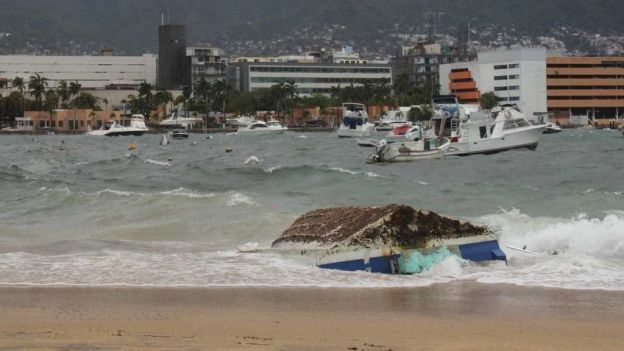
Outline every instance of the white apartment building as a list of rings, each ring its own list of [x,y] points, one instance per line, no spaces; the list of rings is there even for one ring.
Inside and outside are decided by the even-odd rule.
[[[362,85],[366,82],[375,83],[386,81],[391,85],[392,73],[389,64],[353,64],[319,63],[277,62],[239,62],[230,65],[228,77],[230,83],[237,91],[246,92],[269,88],[274,85],[284,82],[295,82],[297,93],[302,96],[316,94],[330,94],[333,87],[345,87],[352,84],[355,86]]]
[[[530,117],[537,113],[547,112],[546,73],[547,50],[543,48],[518,48],[514,49],[490,51],[478,53],[477,61],[453,63],[440,65],[440,93],[444,95],[450,94],[455,95],[461,103],[478,104],[480,95],[487,92],[494,92],[498,98],[500,104],[515,104],[525,114]]]
[[[228,59],[222,49],[213,47],[195,46],[191,47],[186,47],[186,52],[187,64],[190,70],[191,82],[195,88],[203,78],[208,81],[212,81],[226,78]]]
[[[83,89],[100,89],[133,88],[144,82],[156,85],[157,63],[157,55],[145,54],[141,56],[113,56],[109,54],[100,56],[44,56],[22,55],[0,55],[0,80],[9,81],[16,77],[23,77],[27,82],[31,75],[37,74],[48,79],[49,88],[55,88],[60,80],[69,82],[76,81],[81,84]]]

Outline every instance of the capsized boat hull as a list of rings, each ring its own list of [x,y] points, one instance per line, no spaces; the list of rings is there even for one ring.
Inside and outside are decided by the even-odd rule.
[[[500,247],[498,241],[490,237],[484,237],[455,239],[438,241],[433,245],[419,249],[395,247],[369,248],[346,248],[339,251],[326,254],[317,258],[317,264],[318,268],[348,271],[366,271],[374,273],[395,274],[415,274],[425,271],[449,257],[454,256],[474,262],[493,261],[507,261],[506,255]]]

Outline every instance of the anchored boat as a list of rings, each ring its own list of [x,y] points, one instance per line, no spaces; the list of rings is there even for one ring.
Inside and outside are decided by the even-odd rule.
[[[343,120],[337,132],[338,137],[343,138],[362,138],[369,137],[375,125],[368,122],[368,116],[364,104],[352,103],[344,103],[342,106],[343,116]]]
[[[383,139],[380,143],[375,152],[369,155],[368,162],[400,162],[443,158],[451,145],[450,139],[446,138],[432,138],[416,141],[411,141],[391,143],[386,143]]]

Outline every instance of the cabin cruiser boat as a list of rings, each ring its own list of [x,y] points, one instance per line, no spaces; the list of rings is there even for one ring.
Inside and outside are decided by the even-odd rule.
[[[343,120],[337,132],[338,137],[345,138],[358,138],[369,137],[374,128],[374,124],[368,122],[368,116],[364,104],[352,103],[344,103],[342,106],[343,115]]]
[[[386,115],[381,117],[376,124],[375,130],[379,132],[380,131],[391,131],[396,128],[404,125],[408,125],[412,124],[407,120],[407,113],[403,111],[399,110],[393,111],[387,111]]]
[[[191,129],[195,125],[199,124],[203,122],[202,118],[189,116],[188,113],[184,113],[180,111],[174,111],[165,119],[160,122],[161,127],[168,128],[178,128]]]
[[[251,123],[255,122],[256,120],[254,117],[250,116],[238,116],[238,117],[226,119],[226,124],[227,126],[238,127],[245,127]]]
[[[453,142],[446,154],[463,156],[473,154],[486,154],[520,148],[527,148],[534,151],[542,137],[542,132],[546,129],[546,125],[532,125],[523,114],[512,107],[506,107],[497,113],[494,120],[489,112],[477,111],[471,113],[468,118],[466,114],[460,114],[460,121],[457,129],[451,137]]]
[[[267,122],[259,121],[255,121],[251,123],[244,127],[240,127],[238,130],[238,133],[282,133],[288,129],[287,127],[283,127],[277,120],[271,120]]]
[[[86,134],[97,136],[125,136],[130,135],[139,136],[149,131],[145,124],[144,116],[139,114],[133,114],[130,121],[130,126],[124,126],[119,124],[115,121],[111,121],[103,125],[100,129],[90,131]]]

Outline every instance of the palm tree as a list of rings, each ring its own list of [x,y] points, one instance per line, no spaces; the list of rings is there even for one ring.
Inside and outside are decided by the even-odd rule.
[[[69,100],[71,96],[70,90],[67,82],[63,80],[61,80],[58,84],[57,89],[56,87],[56,92],[61,102],[61,106],[62,108],[66,108],[67,107],[67,103]]]
[[[202,77],[198,85],[197,92],[203,97],[205,105],[205,111],[207,117],[209,113],[210,97],[214,89],[213,90],[213,85],[202,76]]]
[[[227,99],[233,90],[231,85],[228,83],[226,79],[220,79],[222,80],[217,80],[212,83],[213,91],[218,101],[220,101],[222,105],[222,112],[223,118],[225,118],[226,110]]]
[[[168,103],[174,100],[173,99],[172,93],[166,90],[162,89],[159,89],[154,96],[155,103],[160,106],[161,105],[163,105],[163,109],[166,117],[167,111],[166,107]]]
[[[53,89],[48,89],[45,94],[45,101],[44,106],[47,112],[49,112],[50,116],[50,120],[49,127],[52,128],[53,122],[53,117],[57,107],[59,101],[59,97]]]
[[[139,86],[137,90],[138,90],[138,94],[139,100],[141,107],[141,113],[148,116],[151,109],[152,91],[155,87],[151,84],[146,82],[142,82]]]
[[[81,92],[81,84],[80,84],[76,81],[69,83],[69,94],[73,96],[76,96],[73,103],[74,111],[74,116],[73,129],[76,129],[77,127],[76,109],[80,107],[80,99],[79,99]]]
[[[40,76],[37,72],[35,75],[31,76],[28,83],[28,87],[30,94],[34,97],[37,103],[38,109],[40,112],[43,108],[43,97],[46,92],[47,83],[48,79]]]
[[[295,99],[298,97],[296,88],[297,88],[295,81],[288,81],[283,83],[282,89],[284,96],[284,104],[285,110],[289,106],[288,102],[290,102],[291,112],[291,122],[294,116]]]
[[[13,88],[17,89],[20,95],[21,100],[22,104],[22,115],[24,114],[25,106],[25,104],[24,91],[26,87],[26,83],[22,77],[16,77],[12,80],[11,84],[12,88]]]

